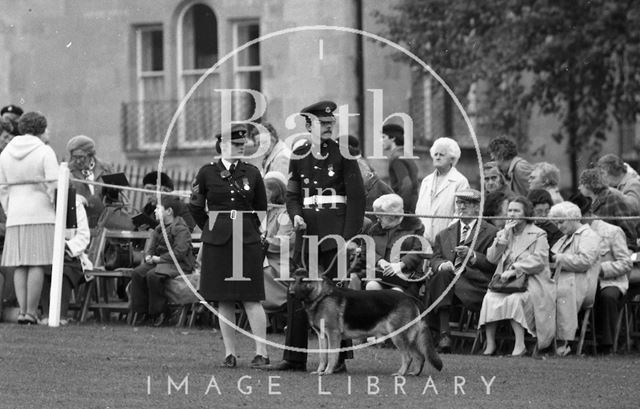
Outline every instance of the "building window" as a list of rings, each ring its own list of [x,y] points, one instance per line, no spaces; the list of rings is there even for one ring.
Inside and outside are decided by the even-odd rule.
[[[179,20],[177,35],[178,39],[178,101],[182,100],[203,74],[216,63],[219,57],[218,52],[218,28],[217,17],[211,8],[203,4],[195,4],[185,10]],[[220,76],[218,72],[214,72],[206,77],[190,97],[186,104],[177,124],[177,138],[179,147],[199,147],[210,145],[219,127],[219,103],[213,90],[220,87]]]
[[[233,59],[234,81],[234,88],[261,91],[261,72],[260,43],[256,43],[235,54]],[[259,38],[260,34],[259,21],[255,20],[248,20],[234,23],[233,32],[233,49],[240,47],[248,42]],[[251,95],[247,93],[234,93],[233,115],[235,120],[241,120],[250,118],[255,113],[255,102]]]
[[[161,144],[164,132],[159,128],[163,127],[162,112],[158,112],[157,105],[162,103],[166,99],[165,88],[163,33],[162,26],[157,25],[139,27],[135,29],[136,37],[136,62],[137,100],[134,106],[129,106],[129,111],[127,116],[130,120],[126,123],[137,136],[139,148],[158,148]]]

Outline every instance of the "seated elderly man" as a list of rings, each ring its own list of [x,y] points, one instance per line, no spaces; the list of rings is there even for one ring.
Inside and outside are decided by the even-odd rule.
[[[404,291],[414,296],[418,295],[418,282],[423,275],[422,266],[426,253],[431,253],[431,247],[423,237],[424,233],[424,226],[418,218],[411,216],[402,216],[404,209],[403,199],[398,194],[387,194],[381,196],[373,202],[373,208],[375,212],[399,214],[394,217],[390,215],[378,216],[377,222],[366,229],[365,234],[369,236],[374,240],[376,253],[375,260],[376,277],[382,281],[369,281],[366,285],[366,290],[376,290],[388,288]],[[397,254],[392,254],[393,246],[401,241],[400,250]],[[361,260],[366,260],[366,253],[361,253]]]
[[[574,340],[578,326],[578,313],[582,308],[593,305],[600,267],[600,236],[580,220],[582,216],[580,209],[574,203],[568,202],[553,205],[548,216],[563,219],[556,222],[563,235],[551,249],[551,259],[555,264],[555,270],[553,274],[556,284],[557,297],[556,302],[556,339],[563,343],[557,350],[558,355],[564,356],[570,353],[569,341]]]
[[[605,222],[601,220],[590,220],[590,226],[602,239],[600,247],[601,258],[598,287],[596,293],[595,306],[596,330],[601,336],[598,346],[600,352],[606,354],[611,352],[622,298],[628,289],[629,285],[628,275],[632,268],[631,253],[627,246],[624,233],[620,227]],[[591,200],[578,193],[569,200],[578,206],[585,217],[591,217]]]
[[[466,189],[456,192],[455,199],[456,215],[460,218],[437,235],[434,242],[434,253],[431,262],[431,268],[434,274],[429,281],[427,296],[427,305],[431,304],[443,293],[453,280],[456,272],[462,265],[465,258],[471,252],[469,260],[455,285],[454,290],[447,293],[434,310],[435,314],[430,314],[430,327],[439,329],[440,337],[438,348],[441,352],[450,352],[452,343],[450,338],[449,315],[450,307],[458,300],[471,310],[479,311],[490,280],[495,271],[496,266],[486,260],[486,251],[493,241],[498,229],[484,220],[479,224],[476,218],[480,213],[480,192],[473,189]],[[476,231],[478,231],[478,237],[475,247],[471,248],[472,241]]]

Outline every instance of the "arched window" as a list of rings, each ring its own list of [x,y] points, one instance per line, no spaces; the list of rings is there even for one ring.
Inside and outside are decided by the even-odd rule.
[[[197,81],[219,58],[218,33],[218,27],[217,18],[213,10],[207,5],[198,3],[186,8],[178,20],[178,97],[180,101]],[[220,81],[218,73],[213,73],[207,77],[191,97],[186,105],[178,126],[178,139],[181,146],[201,146],[211,142],[213,136],[218,128],[219,107],[212,89],[219,88]]]

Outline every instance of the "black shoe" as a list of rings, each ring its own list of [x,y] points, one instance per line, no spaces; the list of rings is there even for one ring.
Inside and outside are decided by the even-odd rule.
[[[306,371],[306,363],[298,362],[294,362],[286,360],[283,360],[275,364],[266,366],[262,368],[270,371]]]
[[[270,361],[269,358],[260,355],[256,355],[253,359],[250,364],[250,367],[253,368],[262,369],[270,365]]]
[[[451,351],[452,345],[452,341],[448,333],[443,333],[438,344],[437,351],[440,353],[450,353]]]
[[[338,363],[333,371],[333,374],[346,373],[347,371],[346,365],[344,361]]]
[[[166,315],[165,313],[160,313],[156,318],[154,321],[153,326],[156,327],[160,327],[165,323]]]
[[[231,355],[226,356],[225,360],[222,362],[221,367],[232,368],[236,367],[237,361],[235,356],[230,354]]]

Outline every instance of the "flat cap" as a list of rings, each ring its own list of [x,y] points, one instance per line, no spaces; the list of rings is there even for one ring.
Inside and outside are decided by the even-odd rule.
[[[321,101],[304,108],[299,112],[302,114],[307,114],[312,115],[319,119],[328,118],[333,119],[334,117],[333,113],[337,107],[336,103],[332,101]]]
[[[18,106],[11,104],[6,106],[5,106],[1,109],[0,110],[0,115],[4,115],[6,113],[12,113],[16,115],[21,116],[23,113],[23,109]]]
[[[455,195],[456,198],[466,201],[479,203],[481,199],[481,195],[479,191],[475,189],[464,189],[456,192]]]
[[[388,125],[384,125],[382,129],[382,133],[387,135],[395,139],[398,136],[404,136],[404,131],[403,127],[397,124],[386,124]]]

